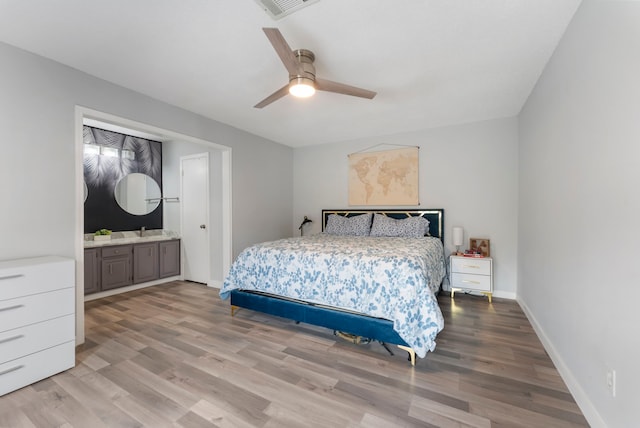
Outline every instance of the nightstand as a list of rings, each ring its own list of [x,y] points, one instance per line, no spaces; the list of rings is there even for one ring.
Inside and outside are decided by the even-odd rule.
[[[459,256],[450,256],[450,276],[451,296],[453,299],[455,291],[476,291],[486,295],[490,303],[492,302],[493,280],[492,258],[489,257],[479,258]]]

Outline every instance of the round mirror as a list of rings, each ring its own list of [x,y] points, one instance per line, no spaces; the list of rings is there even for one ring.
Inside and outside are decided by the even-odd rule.
[[[145,215],[154,211],[160,203],[161,199],[161,191],[157,182],[151,177],[141,173],[132,173],[119,180],[115,188],[115,198],[119,206],[127,212],[136,215]]]

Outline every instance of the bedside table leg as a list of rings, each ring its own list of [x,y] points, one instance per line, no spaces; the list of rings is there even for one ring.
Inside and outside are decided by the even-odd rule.
[[[492,303],[492,293],[490,292],[484,292],[482,293],[488,297],[489,304],[490,303]]]
[[[452,287],[451,292],[451,298],[454,298],[454,295],[455,291]]]

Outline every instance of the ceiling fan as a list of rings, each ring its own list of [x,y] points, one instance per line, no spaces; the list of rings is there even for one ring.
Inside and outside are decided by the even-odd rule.
[[[376,92],[371,91],[348,85],[323,79],[316,78],[314,65],[315,55],[311,51],[304,49],[292,50],[280,32],[277,28],[262,28],[289,73],[289,83],[278,90],[254,106],[256,108],[262,108],[283,97],[289,93],[298,97],[308,97],[314,94],[316,90],[338,93],[353,96],[370,99],[375,98]]]

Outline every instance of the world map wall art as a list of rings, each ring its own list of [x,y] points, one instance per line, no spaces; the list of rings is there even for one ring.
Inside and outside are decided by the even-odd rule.
[[[349,206],[378,206],[383,205],[394,206],[407,205],[405,206],[419,205],[419,194],[418,190],[419,174],[419,147],[409,147],[401,149],[369,152],[359,152],[348,155],[349,169],[348,179],[349,183]]]

